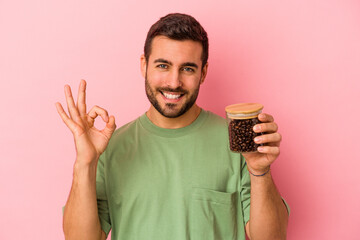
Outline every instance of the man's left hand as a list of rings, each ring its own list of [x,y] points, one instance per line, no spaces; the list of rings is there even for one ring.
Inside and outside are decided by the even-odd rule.
[[[274,118],[270,115],[265,113],[262,113],[257,116],[261,123],[255,125],[253,130],[257,133],[263,133],[263,135],[258,136],[254,139],[255,143],[260,144],[264,144],[264,146],[258,146],[258,152],[248,153],[242,153],[246,160],[248,166],[248,170],[252,173],[256,175],[260,175],[267,172],[269,170],[270,166],[276,159],[280,153],[280,149],[281,135],[277,132],[278,128],[277,124],[274,122]]]

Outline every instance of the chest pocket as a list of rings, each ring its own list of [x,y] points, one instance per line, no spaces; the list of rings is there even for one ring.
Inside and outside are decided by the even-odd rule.
[[[190,204],[190,232],[191,240],[235,240],[237,235],[237,221],[236,212],[237,192],[231,193],[221,192],[207,189],[193,188]]]

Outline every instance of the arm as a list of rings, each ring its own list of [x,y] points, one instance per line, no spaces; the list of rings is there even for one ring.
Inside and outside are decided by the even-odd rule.
[[[251,194],[250,217],[250,221],[246,225],[246,232],[250,239],[286,239],[286,234],[288,218],[288,213],[285,205],[273,181],[270,173],[260,177],[251,176]]]
[[[78,162],[81,162],[81,159],[77,159],[74,167],[73,180],[71,189],[65,208],[63,222],[63,228],[65,236],[65,239],[93,239],[95,240],[106,239],[105,234],[102,230],[100,224],[98,213],[96,197],[96,166],[92,165],[84,166],[79,166]]]
[[[106,148],[110,138],[116,127],[114,116],[108,117],[106,110],[96,106],[92,108],[87,115],[86,110],[85,97],[86,83],[83,79],[80,84],[77,105],[75,105],[72,95],[71,90],[69,86],[65,86],[65,94],[70,117],[65,112],[61,104],[56,102],[57,110],[62,119],[67,126],[73,133],[76,149],[77,156],[74,166],[72,187],[65,207],[63,222],[63,228],[66,239],[74,239],[79,240],[83,239],[90,240],[101,240],[106,239],[105,233],[102,231],[98,214],[96,195],[96,170],[99,157]],[[106,126],[103,130],[99,130],[94,127],[94,123],[95,119],[99,114],[102,118],[105,123],[106,121]]]
[[[266,134],[260,136],[260,141],[255,137],[255,143],[265,143],[266,146],[258,148],[258,152],[254,153],[243,153],[247,163],[248,169],[251,173],[251,194],[250,219],[246,226],[246,231],[249,238],[253,240],[260,239],[286,239],[286,234],[288,219],[288,213],[285,205],[273,181],[270,170],[270,166],[276,159],[280,152],[279,148],[281,139],[281,135],[277,131],[278,127],[273,121],[273,116],[266,114],[259,114],[259,120],[264,123],[259,124],[254,127],[254,132],[266,132]],[[262,176],[253,176],[256,175],[261,175],[267,173]]]

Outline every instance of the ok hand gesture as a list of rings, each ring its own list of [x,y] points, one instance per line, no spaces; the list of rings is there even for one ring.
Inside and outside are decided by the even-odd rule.
[[[77,104],[75,105],[70,86],[66,85],[65,88],[65,93],[68,110],[70,116],[69,117],[59,102],[56,103],[57,111],[64,122],[71,131],[74,137],[77,154],[77,160],[83,163],[88,164],[98,159],[100,155],[106,148],[111,136],[116,128],[114,115],[109,117],[106,110],[95,105],[87,114],[86,111],[86,80],[81,80],[78,92]],[[94,127],[95,118],[99,115],[106,124],[105,129],[99,130]]]

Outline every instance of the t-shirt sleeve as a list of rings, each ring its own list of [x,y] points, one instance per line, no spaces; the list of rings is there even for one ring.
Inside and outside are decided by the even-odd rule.
[[[106,233],[107,237],[111,229],[111,223],[109,211],[107,195],[106,191],[105,172],[105,153],[104,153],[100,156],[97,167],[96,184],[97,205],[98,209],[98,213],[102,230]]]
[[[250,196],[251,186],[249,172],[248,173],[246,162],[244,157],[240,154],[241,165],[241,169],[240,182],[241,180],[240,187],[240,198],[242,210],[243,219],[244,227],[250,218]]]
[[[284,198],[282,198],[283,202],[285,204],[289,217],[290,215],[290,207],[287,202],[286,202]]]

